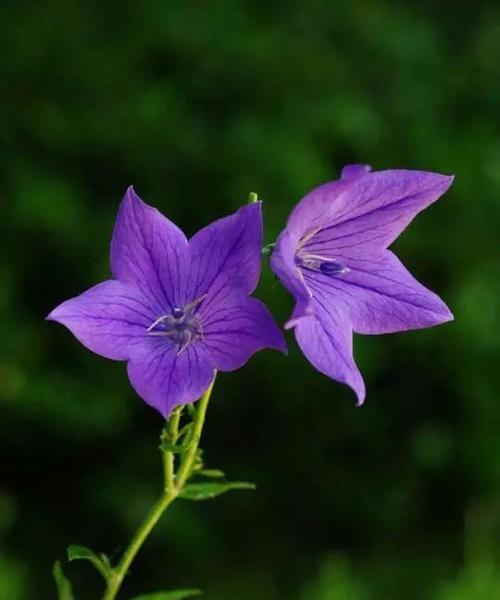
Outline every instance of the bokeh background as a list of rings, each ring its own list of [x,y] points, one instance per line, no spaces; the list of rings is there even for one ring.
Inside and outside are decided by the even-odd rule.
[[[492,599],[500,596],[499,544],[500,518],[500,250],[500,157],[499,106],[500,8],[497,2],[415,1],[236,0],[157,2],[3,0],[0,5],[1,59],[0,348],[0,600],[55,599],[50,567],[72,542],[117,555],[159,491],[161,477],[157,441],[162,419],[137,398],[128,384],[123,364],[103,360],[86,351],[61,327],[43,320],[52,307],[108,276],[108,247],[117,205],[129,183],[190,234],[208,222],[238,208],[254,190],[264,199],[267,243],[274,240],[294,203],[313,186],[336,177],[345,162],[367,162],[377,169],[403,167],[456,174],[456,182],[446,196],[417,219],[394,247],[412,271],[452,306],[456,322],[431,330],[355,340],[356,355],[369,387],[366,406],[356,409],[352,392],[313,371],[289,336],[290,357],[269,351],[254,357],[242,371],[219,377],[203,441],[208,466],[223,468],[230,477],[257,482],[258,492],[236,492],[207,503],[179,502],[160,525],[134,566],[121,597],[172,587],[202,587],[208,600]],[[282,324],[292,303],[266,267],[258,292]],[[99,576],[83,562],[64,566],[81,600],[99,598]]]

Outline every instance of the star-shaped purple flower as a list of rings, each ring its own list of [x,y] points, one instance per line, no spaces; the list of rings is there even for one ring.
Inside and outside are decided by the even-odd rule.
[[[309,361],[321,372],[350,386],[356,392],[359,405],[364,401],[365,389],[362,377],[353,359],[352,333],[379,334],[428,327],[451,320],[454,316],[438,296],[421,285],[406,269],[388,247],[418,213],[440,197],[451,185],[454,178],[429,172],[402,170],[371,172],[369,166],[351,165],[344,168],[341,180],[325,184],[313,190],[303,198],[291,213],[286,228],[279,237],[271,259],[272,268],[285,286],[295,296],[296,304],[288,328],[294,327],[297,341]]]
[[[286,350],[284,339],[267,309],[260,301],[248,296],[256,287],[260,273],[262,236],[261,203],[248,204],[232,215],[214,222],[197,233],[188,241],[182,231],[159,212],[141,201],[131,186],[126,192],[117,217],[111,245],[111,269],[114,278],[99,284],[80,295],[61,304],[47,318],[65,324],[89,350],[110,359],[128,361],[128,374],[133,387],[142,398],[167,418],[174,407],[197,400],[210,385],[216,370],[231,371],[240,368],[254,352],[266,347]]]

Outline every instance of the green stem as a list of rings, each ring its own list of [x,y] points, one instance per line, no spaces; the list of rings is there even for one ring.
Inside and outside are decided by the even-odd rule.
[[[165,493],[154,505],[144,521],[137,531],[124,554],[120,562],[112,572],[108,581],[108,586],[102,600],[114,600],[122,584],[124,578],[130,566],[142,545],[162,515],[168,507],[176,498],[176,494]]]
[[[193,428],[192,441],[183,458],[177,477],[174,473],[174,457],[172,452],[166,451],[163,455],[164,474],[165,478],[162,495],[153,506],[143,522],[139,527],[117,566],[112,569],[108,579],[107,588],[102,600],[114,600],[119,592],[125,576],[137,554],[145,541],[165,511],[179,495],[192,472],[205,419],[208,404],[214,384],[214,380],[202,397],[197,403],[196,409],[193,419]],[[173,414],[168,424],[169,434],[175,438],[178,433],[181,410],[177,410]]]
[[[193,422],[193,429],[191,443],[184,456],[176,478],[176,488],[180,491],[191,474],[195,460],[204,423],[208,405],[215,380],[215,377],[208,389],[198,402],[197,408]]]
[[[173,452],[165,451],[167,452],[163,452],[164,478],[164,488],[165,494],[169,490],[173,490],[175,485],[174,458]],[[183,406],[181,406],[174,410],[168,422],[167,427],[168,435],[171,442],[175,444],[177,441],[179,433],[179,424],[182,412]]]

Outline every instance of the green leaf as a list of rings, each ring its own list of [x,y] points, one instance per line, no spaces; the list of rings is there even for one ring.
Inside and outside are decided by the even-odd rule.
[[[182,498],[196,501],[214,498],[231,490],[253,490],[256,488],[255,484],[246,482],[208,482],[204,483],[192,483],[185,486],[180,494]]]
[[[111,569],[109,559],[104,555],[99,556],[89,548],[77,545],[70,545],[67,550],[68,559],[70,562],[76,560],[86,560],[92,563],[95,568],[99,571],[106,581],[109,579]]]
[[[134,598],[131,600],[182,600],[196,596],[202,595],[202,591],[198,589],[178,589],[180,590],[175,590],[163,592],[159,592],[148,594],[142,595]]]
[[[221,478],[225,477],[225,476],[224,472],[218,469],[203,469],[199,471],[194,474],[197,475],[209,478]]]
[[[53,576],[55,580],[58,592],[58,600],[74,600],[71,582],[67,579],[62,570],[60,561],[55,561],[53,568]]]

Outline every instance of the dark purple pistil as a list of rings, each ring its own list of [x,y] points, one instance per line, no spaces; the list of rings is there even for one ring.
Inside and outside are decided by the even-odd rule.
[[[328,276],[334,276],[348,271],[348,268],[336,259],[324,257],[315,254],[311,254],[304,252],[295,254],[294,261],[297,267],[311,271],[319,272]]]
[[[321,273],[331,276],[342,272],[346,269],[341,263],[335,262],[321,262],[319,265],[319,269]]]
[[[176,306],[174,306],[171,311],[172,315],[175,319],[181,319],[184,315],[184,309],[180,307]]]

